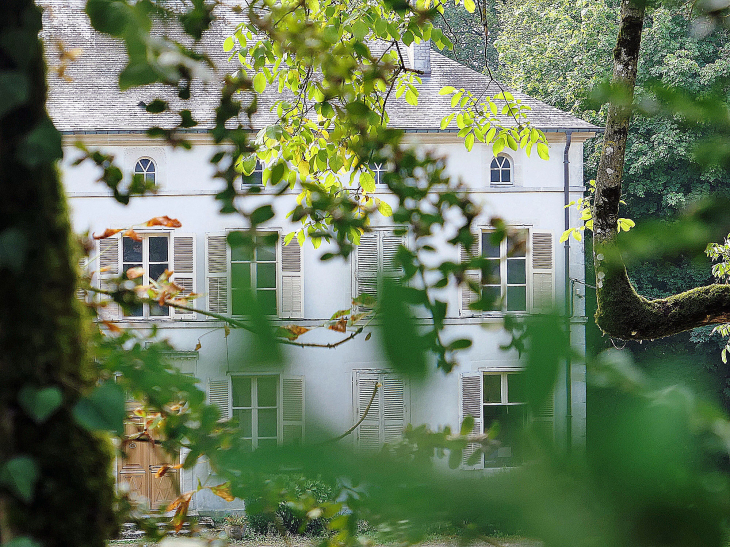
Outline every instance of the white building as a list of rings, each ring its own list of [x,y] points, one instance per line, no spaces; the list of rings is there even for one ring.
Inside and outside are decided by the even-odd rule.
[[[568,249],[557,241],[565,228],[564,204],[583,195],[583,144],[598,128],[522,94],[513,94],[532,107],[531,122],[548,134],[550,161],[512,151],[493,158],[491,147],[478,144],[468,153],[455,131],[439,129],[442,117],[450,111],[449,98],[437,95],[444,85],[498,91],[488,79],[435,52],[422,50],[429,66],[417,108],[395,99],[391,113],[392,124],[406,130],[408,143],[446,156],[449,174],[465,182],[484,209],[480,240],[489,232],[488,219],[496,215],[525,230],[528,245],[523,256],[508,256],[506,243],[492,250],[501,280],[491,288],[506,298],[505,311],[477,314],[467,309],[471,295],[454,285],[443,291],[449,305],[445,338],[472,338],[473,346],[462,354],[460,368],[448,375],[437,371],[422,382],[411,382],[392,372],[377,342],[377,328],[369,342],[362,335],[335,349],[281,347],[286,366],[261,363],[252,353],[245,331],[234,330],[226,337],[222,322],[200,314],[147,306],[126,317],[110,308],[107,318],[126,328],[149,329],[152,324],[181,352],[171,358],[185,372],[195,375],[225,416],[236,416],[253,447],[298,440],[316,441],[345,431],[359,420],[378,380],[383,384],[366,419],[344,442],[372,448],[397,437],[407,423],[457,427],[467,412],[475,417],[479,427],[488,427],[495,417],[510,422],[523,419],[519,396],[521,363],[516,352],[499,350],[509,337],[500,327],[503,314],[538,312],[540,298],[571,302],[571,342],[581,353],[584,347],[583,250],[574,240]],[[138,229],[142,242],[116,237],[99,241],[104,278],[141,264],[149,277],[171,268],[180,285],[206,295],[195,305],[218,313],[235,315],[241,311],[231,271],[247,271],[278,325],[318,326],[336,311],[350,307],[353,296],[370,286],[373,272],[388,266],[387,257],[400,242],[389,230],[389,219],[383,218],[350,260],[319,261],[323,249],[278,244],[251,257],[231,252],[224,236],[242,226],[240,218],[221,214],[213,196],[222,188],[211,167],[212,141],[203,127],[187,136],[196,144],[192,151],[174,149],[144,135],[153,120],[139,105],[160,93],[158,86],[119,93],[116,84],[123,50],[120,44],[91,30],[79,0],[42,0],[50,61],[54,64],[54,43],[83,48],[83,55],[64,70],[69,82],[50,71],[51,95],[48,108],[64,139],[63,173],[76,231],[97,232],[134,225],[163,214],[179,220],[183,227]],[[563,369],[554,393],[553,408],[538,416],[553,433],[557,444],[565,447],[567,426],[573,446],[582,447],[585,437],[585,363],[573,361],[568,383]],[[126,173],[142,172],[154,177],[160,190],[154,195],[133,198],[127,207],[115,202],[92,165],[73,166],[75,141],[113,153]],[[119,478],[158,503],[169,495],[169,483],[153,476],[156,455],[136,453],[119,465]],[[276,216],[266,227],[282,236],[296,228],[284,216],[295,205],[296,190],[276,200]],[[213,84],[194,87],[197,114],[208,117],[218,95]],[[508,439],[476,468],[510,465],[514,459]],[[308,342],[337,342],[345,335],[319,328],[299,339]],[[195,510],[224,508],[223,501],[211,495],[194,498]],[[198,482],[194,472],[182,477],[184,491]],[[446,249],[450,260],[459,261],[459,249]],[[215,36],[208,43],[221,48],[222,38]],[[195,471],[203,481],[206,471],[202,465]],[[250,200],[268,201],[267,192]],[[377,197],[390,199],[385,187]]]

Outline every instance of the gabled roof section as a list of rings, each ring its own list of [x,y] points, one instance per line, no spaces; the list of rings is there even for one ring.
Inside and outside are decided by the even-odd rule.
[[[144,110],[144,105],[158,97],[166,98],[175,107],[190,109],[200,124],[196,130],[206,130],[213,126],[213,114],[220,97],[220,81],[225,73],[235,71],[237,67],[223,50],[223,39],[234,30],[237,16],[231,13],[219,18],[214,28],[205,34],[201,46],[215,64],[215,72],[208,82],[193,81],[191,101],[179,101],[172,89],[158,84],[122,91],[118,89],[117,78],[127,60],[123,43],[93,30],[84,12],[85,0],[36,0],[44,10],[44,28],[42,35],[46,45],[49,89],[48,110],[58,129],[67,133],[142,132],[154,125],[171,126],[174,122],[171,114],[151,115]],[[476,95],[494,95],[504,88],[533,109],[528,115],[532,124],[544,130],[556,131],[568,129],[595,131],[598,127],[528,96],[510,89],[432,50],[431,55],[432,74],[422,79],[418,106],[412,106],[391,94],[388,107],[391,125],[410,131],[439,132],[441,119],[452,112],[449,96],[439,96],[440,89],[447,85],[470,90]],[[259,111],[254,119],[254,129],[273,122],[276,117],[268,111],[275,98],[275,90],[269,88],[259,100]],[[81,55],[59,74],[60,51],[81,48]],[[162,22],[160,28],[171,36],[180,36],[180,31]],[[509,118],[503,121],[509,126]]]

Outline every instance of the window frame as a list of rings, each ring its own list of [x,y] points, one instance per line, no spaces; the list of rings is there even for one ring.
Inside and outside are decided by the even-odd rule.
[[[242,189],[254,187],[259,187],[263,189],[265,187],[263,183],[263,171],[265,170],[266,166],[264,162],[257,158],[255,167],[251,174],[247,176],[245,173],[241,173],[241,185]],[[246,179],[250,179],[253,181],[250,182]]]
[[[495,186],[502,187],[515,185],[515,178],[514,161],[512,157],[504,153],[500,153],[492,158],[489,165],[489,178],[490,186]],[[493,174],[498,172],[498,181],[493,181]],[[507,173],[509,181],[505,182],[504,179],[504,173]],[[505,169],[505,162],[509,164]]]
[[[229,246],[230,253],[229,262],[230,272],[228,281],[230,298],[230,306],[231,316],[240,317],[245,314],[236,314],[234,294],[238,291],[246,290],[244,287],[234,287],[234,281],[233,268],[234,264],[249,264],[249,278],[251,282],[250,289],[254,291],[258,300],[259,292],[274,292],[275,309],[273,314],[268,313],[264,314],[271,317],[279,317],[280,313],[280,293],[281,289],[279,280],[281,275],[281,264],[280,233],[277,231],[263,231],[260,235],[276,234],[277,240],[274,246],[274,256],[273,260],[258,260],[257,255],[259,247],[254,248],[251,260],[234,260],[233,252],[233,248]],[[258,284],[254,285],[253,281],[258,279],[259,266],[265,264],[274,264],[274,287],[258,287]]]
[[[132,172],[133,176],[142,175],[144,183],[150,182],[156,186],[159,175],[157,165],[154,159],[148,156],[143,156],[138,158],[134,165]],[[145,168],[142,164],[143,159],[149,161],[148,168]],[[141,171],[138,171],[138,166],[141,167]],[[152,180],[149,182],[150,174]],[[149,168],[151,165],[151,171]]]
[[[527,401],[517,401],[511,402],[509,396],[509,376],[524,375],[524,368],[505,368],[505,369],[481,371],[482,392],[481,411],[481,420],[483,432],[488,431],[492,423],[487,423],[486,408],[508,408],[513,407],[522,409],[521,426],[514,426],[523,429],[531,422]],[[497,465],[489,465],[489,454],[483,454],[482,459],[482,466],[485,468],[501,468],[514,466],[512,461],[506,462],[504,466],[499,464],[499,458],[510,459],[515,458],[519,459],[519,455],[513,455],[513,446],[499,446],[493,453]],[[486,378],[499,376],[500,380],[500,402],[486,402]],[[504,424],[500,424],[500,435],[503,430]]]
[[[261,441],[269,441],[274,440],[277,447],[283,442],[281,437],[283,413],[282,402],[280,393],[282,388],[281,384],[282,380],[281,375],[277,374],[231,374],[231,416],[236,417],[236,410],[251,410],[251,438],[241,436],[242,439],[251,441],[251,451],[258,449]],[[258,405],[258,383],[261,378],[269,379],[274,378],[276,382],[275,389],[276,402],[275,406]],[[273,437],[269,436],[263,437],[258,435],[259,423],[259,411],[276,409],[276,435]],[[251,380],[250,386],[251,392],[251,406],[236,406],[234,403],[236,398],[235,391],[236,379],[247,378]],[[238,421],[239,429],[243,430],[242,424]]]
[[[530,244],[531,228],[523,226],[511,226],[512,231],[522,231],[526,234],[525,241],[525,250],[523,256],[515,256],[509,254],[510,249],[509,236],[500,241],[499,248],[499,273],[500,309],[485,310],[485,313],[501,313],[522,314],[529,313],[531,309],[530,285],[530,261],[532,250]],[[509,302],[508,294],[510,287],[524,287],[524,309],[507,309]],[[509,260],[515,261],[519,260],[524,262],[524,283],[509,283]],[[480,230],[478,242],[480,254],[487,260],[494,260],[494,258],[483,255],[484,243],[484,238],[495,231],[493,228],[484,228]],[[486,283],[484,273],[481,271],[480,285],[483,292],[485,287],[496,287],[497,283]]]
[[[395,279],[401,278],[403,274],[402,268],[398,266],[394,268],[392,264],[388,264],[388,268],[386,268],[386,260],[385,253],[384,238],[391,237],[400,240],[398,245],[408,246],[408,234],[398,235],[395,232],[400,226],[391,226],[374,228],[370,232],[361,235],[361,244],[357,246],[352,256],[352,299],[356,298],[363,294],[361,287],[362,280],[368,279],[372,276],[365,275],[361,275],[361,264],[365,257],[361,257],[361,252],[364,253],[365,248],[362,244],[362,237],[377,235],[376,271],[375,276],[375,299],[382,291],[382,278],[386,276]],[[370,308],[360,306],[360,310],[369,310]]]
[[[137,283],[137,280],[129,280],[143,286],[151,284],[152,279],[149,273],[150,264],[163,264],[163,262],[154,262],[150,261],[149,240],[153,237],[165,238],[167,243],[167,265],[166,270],[172,271],[173,254],[172,243],[172,235],[170,232],[156,231],[137,233],[142,239],[142,262],[141,266],[144,271],[143,276],[137,279],[142,280]],[[126,315],[122,308],[121,318],[125,320],[160,320],[171,319],[173,315],[171,306],[161,306],[167,313],[151,314],[151,304],[146,302],[142,304],[142,315]],[[133,261],[129,262],[125,261],[124,252],[124,243],[125,239],[135,241],[130,237],[122,235],[120,238],[120,266],[122,275],[126,276],[126,272],[137,263]]]

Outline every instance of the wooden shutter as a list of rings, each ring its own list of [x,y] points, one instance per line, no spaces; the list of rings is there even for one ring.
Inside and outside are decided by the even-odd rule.
[[[470,305],[480,300],[480,294],[471,290],[467,282],[470,281],[479,284],[481,283],[481,272],[478,270],[467,270],[465,273],[465,280],[461,287],[460,312],[461,315],[472,315],[476,312],[470,309]],[[471,257],[469,254],[466,247],[462,245],[460,249],[460,255],[461,263],[466,263],[473,257],[480,256],[480,246],[482,234],[480,230],[477,234],[474,234],[475,239],[471,247]]]
[[[282,318],[303,318],[303,283],[302,250],[295,237],[288,245],[284,245],[284,236],[280,237],[281,260],[280,264],[279,303],[279,316]]]
[[[531,311],[534,313],[547,313],[551,311],[554,303],[554,266],[553,237],[550,232],[532,232],[532,239],[531,257],[532,273],[532,304]]]
[[[231,381],[229,376],[225,378],[212,378],[208,380],[208,403],[217,406],[221,415],[221,420],[228,420],[231,416]]]
[[[171,280],[178,285],[183,288],[182,295],[187,295],[196,292],[195,283],[196,279],[195,256],[195,234],[174,234],[171,236],[172,248],[172,267],[173,273]],[[179,319],[194,320],[196,317],[196,313],[172,308],[172,318]],[[189,302],[189,306],[196,307],[198,301],[194,300]]]
[[[403,379],[393,374],[383,374],[381,383],[383,384],[382,390],[382,409],[383,417],[382,421],[383,435],[383,441],[386,443],[396,442],[402,439],[402,435],[407,423],[406,386]]]
[[[121,239],[119,234],[110,238],[102,239],[98,241],[98,260],[99,272],[97,277],[98,287],[103,290],[113,290],[117,288],[116,280],[121,274],[120,268],[121,260]],[[121,307],[117,304],[112,302],[111,297],[104,295],[99,295],[99,303],[107,302],[107,305],[99,308],[99,318],[103,320],[116,320],[121,318]]]
[[[458,425],[459,429],[466,415],[474,417],[474,426],[471,433],[477,435],[483,433],[482,422],[483,422],[482,411],[482,372],[472,372],[460,374],[459,424]],[[483,458],[480,458],[476,465],[468,466],[466,463],[472,454],[479,449],[479,445],[475,443],[469,443],[463,452],[462,461],[462,467],[466,469],[479,469],[483,468]]]
[[[206,234],[206,286],[208,311],[221,314],[229,314],[229,275],[230,251],[227,243],[226,234]]]
[[[281,426],[280,437],[283,444],[301,444],[304,439],[304,376],[297,376],[287,377],[285,376],[281,378],[280,386],[281,392],[281,408],[282,418],[280,422]]]
[[[367,294],[376,298],[377,294],[378,264],[379,249],[378,240],[378,232],[361,234],[360,243],[357,247],[355,258],[355,270],[353,292],[353,299],[363,294]]]
[[[356,436],[357,444],[360,449],[368,451],[374,451],[380,449],[383,439],[381,435],[382,393],[382,388],[379,388],[367,414],[357,429]],[[355,405],[354,422],[360,421],[369,403],[376,385],[380,380],[379,373],[357,371],[355,378]]]

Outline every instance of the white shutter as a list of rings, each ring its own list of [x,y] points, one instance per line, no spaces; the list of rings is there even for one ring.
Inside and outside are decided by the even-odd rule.
[[[283,376],[280,383],[281,395],[280,401],[282,401],[281,408],[282,418],[280,422],[281,426],[280,438],[283,444],[301,444],[304,439],[304,376],[295,376],[289,377]]]
[[[381,262],[381,266],[383,274],[388,276],[396,278],[402,276],[402,267],[395,265],[395,257],[401,245],[405,245],[405,240],[403,236],[396,236],[389,232],[381,232],[381,245],[380,254],[382,258]]]
[[[280,239],[280,256],[281,258],[279,272],[280,272],[279,295],[279,316],[282,318],[303,318],[303,283],[302,250],[295,237],[288,245],[284,245],[284,235]]]
[[[471,281],[478,284],[481,284],[481,272],[478,270],[467,270],[465,273],[465,280],[461,287],[460,315],[472,315],[476,312],[470,309],[470,305],[480,300],[480,295],[469,288],[467,281]],[[471,247],[471,256],[475,257],[480,255],[481,231],[475,234],[475,240]],[[471,258],[468,253],[465,246],[461,245],[460,252],[461,263],[465,263]]]
[[[375,298],[377,297],[378,262],[379,250],[379,240],[377,231],[376,233],[365,233],[361,235],[360,241],[355,253],[355,269],[353,289],[353,299],[358,297],[362,294],[367,294]]]
[[[533,411],[532,420],[533,418],[533,429],[543,438],[549,440],[553,440],[554,436],[554,393],[551,393],[545,402],[540,408]]]
[[[98,241],[98,264],[99,270],[97,278],[98,288],[104,290],[113,290],[117,288],[117,284],[114,281],[120,276],[121,252],[121,239],[119,235],[112,236],[114,237],[102,239]],[[108,302],[107,305],[99,308],[99,318],[103,320],[115,320],[121,318],[121,307],[117,304],[112,302],[110,297],[106,295],[99,295],[99,303]]]
[[[380,387],[370,406],[368,413],[357,428],[356,437],[358,447],[363,450],[372,451],[380,449],[383,439],[381,433],[382,391]],[[355,423],[361,419],[371,399],[376,385],[380,380],[380,375],[377,373],[357,371],[355,378],[355,408],[354,417]]]
[[[532,273],[532,306],[531,311],[534,313],[543,313],[550,312],[552,308],[554,300],[554,266],[553,237],[550,232],[532,232],[532,239],[531,257]]]
[[[172,267],[173,273],[171,280],[178,285],[183,288],[182,295],[187,295],[196,292],[195,283],[196,279],[195,256],[195,234],[174,234],[171,236],[172,246]],[[194,320],[196,317],[196,313],[172,308],[172,317],[176,319],[181,319]],[[197,307],[197,301],[193,300],[187,304],[192,307]]]
[[[76,298],[83,303],[87,303],[88,293],[81,285],[85,283],[87,279],[88,275],[87,268],[87,257],[82,257],[77,260],[78,262],[77,281]]]
[[[406,384],[403,379],[393,374],[383,374],[382,381],[383,423],[383,441],[387,443],[400,441],[404,430],[407,424]]]
[[[483,434],[482,421],[483,423],[482,410],[482,373],[478,372],[460,374],[459,423],[457,427],[461,428],[461,424],[466,416],[472,416],[474,419],[474,426],[471,434]],[[475,451],[479,449],[479,445],[475,443],[469,443],[463,452],[462,461],[462,467],[466,469],[479,469],[483,468],[483,458],[480,458],[476,465],[470,466],[465,465],[469,458]]]
[[[226,234],[206,234],[206,291],[207,295],[208,311],[221,314],[229,314],[229,275],[230,251],[227,243]]]
[[[229,376],[225,378],[212,378],[208,380],[208,403],[217,406],[220,412],[222,420],[227,420],[231,418],[231,380]]]

